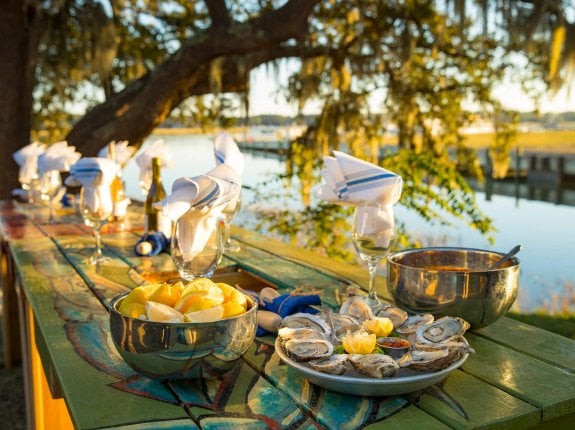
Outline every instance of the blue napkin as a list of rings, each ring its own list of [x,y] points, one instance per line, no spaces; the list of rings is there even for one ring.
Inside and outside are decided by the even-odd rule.
[[[165,250],[169,249],[170,242],[165,235],[161,232],[152,232],[144,234],[140,239],[135,246],[134,250],[137,256],[155,256]],[[144,254],[138,251],[138,245],[143,242],[148,242],[151,244],[152,248],[150,252],[146,254]]]
[[[276,313],[283,318],[289,315],[300,312],[314,314],[320,313],[319,311],[310,305],[321,305],[320,296],[315,294],[305,295],[299,295],[285,294],[275,298],[270,302],[265,302],[264,304],[260,304],[259,309]],[[261,327],[259,325],[255,336],[263,336],[269,334],[269,332]]]

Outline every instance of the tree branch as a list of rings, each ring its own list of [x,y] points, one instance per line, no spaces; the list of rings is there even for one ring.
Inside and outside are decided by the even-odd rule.
[[[208,9],[209,15],[212,22],[212,28],[221,27],[226,27],[230,25],[231,21],[229,14],[229,11],[226,5],[225,0],[206,0],[206,5]]]

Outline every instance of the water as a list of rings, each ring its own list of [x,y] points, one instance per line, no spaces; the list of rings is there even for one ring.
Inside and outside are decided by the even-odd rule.
[[[494,235],[495,243],[491,245],[486,238],[462,223],[455,221],[453,227],[431,224],[400,205],[395,206],[395,215],[398,222],[404,223],[412,235],[417,236],[426,246],[457,246],[487,249],[505,253],[518,243],[524,247],[518,256],[521,262],[520,287],[516,305],[522,312],[543,308],[558,310],[557,299],[575,285],[575,255],[571,253],[575,243],[575,207],[513,197],[493,195],[489,201],[484,193],[477,192],[477,201],[483,212],[493,219],[497,231]],[[211,139],[202,135],[182,136],[156,136],[150,137],[145,146],[162,137],[170,147],[175,166],[162,172],[163,181],[168,193],[174,180],[182,176],[193,176],[203,174],[215,166]],[[242,176],[243,186],[255,187],[263,181],[285,171],[284,162],[270,155],[259,155],[246,153],[246,167]],[[138,167],[132,159],[123,171],[127,194],[132,198],[143,199],[143,195],[138,185]],[[236,222],[249,228],[253,226],[254,220],[250,218],[249,209],[254,193],[249,188],[242,191],[242,210]],[[288,206],[298,210],[303,205],[286,197],[258,203],[273,208]]]

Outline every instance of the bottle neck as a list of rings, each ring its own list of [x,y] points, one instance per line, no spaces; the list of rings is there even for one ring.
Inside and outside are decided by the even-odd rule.
[[[153,158],[152,161],[152,178],[154,182],[161,183],[161,159],[159,158]]]
[[[110,142],[108,146],[108,158],[112,159],[112,160],[116,161],[115,147],[115,143],[114,142]]]

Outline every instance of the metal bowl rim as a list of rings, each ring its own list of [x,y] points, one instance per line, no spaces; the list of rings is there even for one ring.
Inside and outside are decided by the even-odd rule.
[[[111,314],[113,313],[125,319],[131,320],[135,320],[140,322],[149,324],[150,326],[163,327],[176,327],[191,328],[212,326],[215,324],[227,323],[240,318],[245,317],[253,312],[256,312],[258,307],[258,303],[246,295],[244,295],[251,305],[249,309],[244,313],[231,317],[215,321],[207,322],[194,322],[170,323],[146,320],[131,317],[122,313],[116,308],[119,302],[128,295],[130,291],[118,294],[110,301],[109,308]]]
[[[411,270],[431,272],[432,273],[446,272],[441,270],[435,270],[423,267],[419,267],[398,262],[395,259],[401,258],[406,255],[422,252],[436,251],[462,251],[496,255],[501,257],[505,255],[504,253],[477,248],[455,247],[424,247],[420,248],[413,248],[394,252],[388,256],[387,260],[389,264],[391,264]],[[520,261],[517,257],[513,257],[509,260],[513,264],[489,270],[485,269],[454,270],[450,270],[449,272],[456,273],[481,273],[503,271],[519,267]]]

